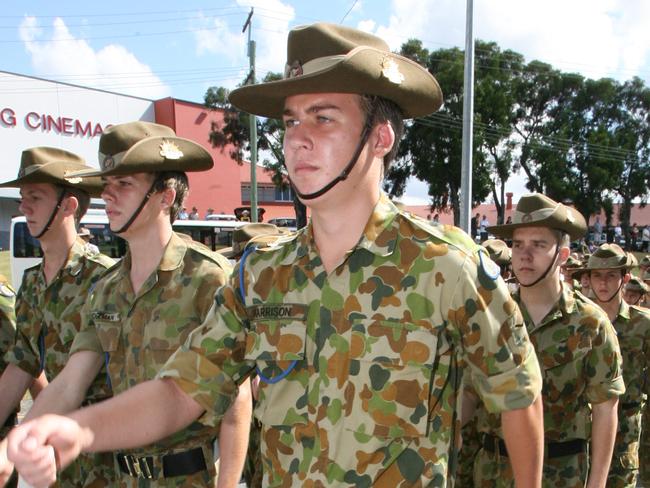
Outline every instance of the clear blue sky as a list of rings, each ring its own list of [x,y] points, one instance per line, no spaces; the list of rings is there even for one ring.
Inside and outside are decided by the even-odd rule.
[[[465,2],[460,0],[330,0],[325,2],[301,0],[164,1],[56,2],[42,0],[23,2],[5,0],[0,15],[0,70],[35,76],[155,99],[167,96],[201,102],[207,87],[221,85],[231,87],[244,78],[248,70],[245,42],[241,29],[251,7],[255,7],[252,33],[258,45],[257,70],[260,78],[267,71],[281,71],[284,65],[286,34],[295,25],[321,21],[340,23],[374,32],[387,40],[394,50],[410,37],[420,38],[429,49],[464,45]],[[650,2],[645,0],[548,0],[541,2],[514,0],[475,0],[475,37],[496,42],[503,48],[511,48],[525,55],[528,60],[541,59],[564,71],[579,72],[591,78],[607,76],[622,80],[638,76],[650,83]]]

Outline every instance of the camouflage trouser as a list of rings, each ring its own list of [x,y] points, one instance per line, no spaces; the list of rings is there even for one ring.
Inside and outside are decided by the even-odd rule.
[[[478,418],[476,416],[461,429],[462,442],[462,446],[459,453],[457,470],[455,480],[455,486],[461,488],[469,488],[473,486],[473,476],[474,464],[481,446],[481,435],[477,429]]]
[[[650,488],[650,402],[647,402],[644,411],[642,418],[642,425],[639,461],[639,477],[644,487]]]
[[[218,462],[215,462],[215,456],[213,442],[201,446],[207,469],[190,475],[178,476],[168,478],[160,477],[155,479],[135,478],[121,471],[117,462],[117,458],[113,456],[115,460],[115,468],[118,475],[118,482],[115,486],[122,488],[197,488],[216,487],[218,472]],[[181,451],[188,450],[193,448],[178,449]]]
[[[545,458],[543,467],[542,488],[581,488],[585,486],[588,475],[588,454],[587,452],[549,459]],[[514,488],[514,476],[509,458],[498,453],[489,452],[483,447],[477,456],[474,468],[474,488]]]
[[[113,487],[115,484],[115,474],[113,466],[113,457],[111,453],[90,453],[83,454],[74,462],[59,474],[57,482],[54,486],[61,488],[92,488]]]
[[[614,446],[614,450],[607,483],[607,488],[635,488],[639,469],[639,447],[641,432],[641,427],[642,411],[640,406],[633,408],[623,408],[619,404],[618,415],[618,429]]]
[[[248,449],[243,471],[243,476],[248,488],[261,488],[263,475],[261,455],[261,424],[257,418],[253,416],[250,429]]]

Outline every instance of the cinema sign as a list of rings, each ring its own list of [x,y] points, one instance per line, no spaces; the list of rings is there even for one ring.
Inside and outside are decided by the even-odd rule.
[[[79,137],[92,138],[102,135],[103,131],[110,125],[102,126],[101,124],[69,117],[55,116],[45,113],[29,112],[23,115],[17,114],[15,110],[9,107],[0,109],[0,128],[5,128],[16,127],[20,120],[25,128],[31,131],[40,131],[46,133],[52,133]]]

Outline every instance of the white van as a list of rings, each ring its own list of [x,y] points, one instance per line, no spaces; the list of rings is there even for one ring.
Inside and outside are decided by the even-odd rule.
[[[39,242],[30,235],[27,226],[25,216],[12,218],[10,233],[10,261],[12,285],[16,288],[20,286],[24,270],[41,262],[42,252]],[[232,232],[238,227],[245,225],[245,222],[225,220],[176,220],[173,225],[174,231],[189,235],[194,240],[202,243],[213,250],[218,250],[232,245]],[[119,259],[126,253],[127,247],[125,241],[110,231],[107,217],[103,209],[89,209],[81,221],[81,227],[87,228],[92,234],[91,243],[98,247],[101,252],[115,259]]]

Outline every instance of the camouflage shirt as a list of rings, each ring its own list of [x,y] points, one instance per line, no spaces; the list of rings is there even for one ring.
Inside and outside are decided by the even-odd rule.
[[[625,301],[622,301],[617,317],[612,321],[617,334],[623,359],[623,377],[625,381],[626,390],[620,399],[621,405],[631,403],[640,403],[644,398],[644,387],[647,391],[645,383],[650,373],[650,310],[642,307],[628,305]]]
[[[4,277],[0,275],[0,365],[0,376],[8,364],[4,359],[4,354],[13,346],[16,334],[15,313],[14,307],[15,305],[15,293],[6,281]]]
[[[256,250],[246,258],[244,268],[234,272],[228,286],[221,288],[205,323],[169,361],[159,376],[175,378],[179,386],[207,410],[201,421],[212,422],[222,416],[243,379],[256,369],[262,379],[255,414],[262,424],[262,455],[265,486],[414,486],[425,485],[444,486],[449,475],[450,452],[455,455],[454,439],[458,429],[459,387],[462,376],[461,360],[472,369],[479,393],[492,411],[527,407],[541,390],[538,365],[519,313],[495,266],[462,231],[450,226],[435,226],[400,211],[382,194],[357,245],[347,253],[344,262],[329,274],[325,270],[313,240],[311,225],[265,249]]]
[[[231,269],[227,259],[200,244],[174,233],[166,247],[159,266],[143,284],[138,293],[134,293],[130,278],[131,256],[128,252],[123,260],[111,269],[96,286],[85,308],[82,329],[72,345],[72,352],[91,350],[103,355],[106,361],[113,391],[117,394],[154,377],[170,356],[188,336],[190,332],[202,323],[214,299],[216,289],[224,283]],[[173,448],[206,444],[217,436],[218,430],[196,422],[187,428],[154,445],[129,452],[149,455],[166,452]]]
[[[561,442],[573,439],[589,439],[591,435],[591,403],[600,403],[620,395],[626,390],[623,382],[621,354],[615,332],[605,313],[600,307],[580,293],[572,290],[563,284],[559,301],[540,323],[535,325],[528,315],[527,310],[516,293],[516,299],[524,316],[530,338],[535,348],[542,371],[543,381],[542,395],[544,410],[545,442]],[[501,436],[499,417],[488,415],[479,420],[479,430]]]
[[[3,357],[6,352],[13,346],[16,334],[15,315],[14,307],[15,301],[15,294],[13,290],[7,282],[5,277],[0,274],[0,376],[2,374],[7,365]],[[0,424],[0,439],[4,438],[15,421],[15,416],[11,415],[7,420],[4,426]]]
[[[81,326],[81,309],[86,301],[88,291],[113,262],[110,258],[92,251],[80,237],[73,244],[67,261],[49,286],[46,282],[42,263],[26,270],[16,300],[16,310],[17,332],[15,345],[6,355],[7,361],[15,364],[24,371],[35,377],[39,376],[42,365],[49,381],[53,380],[65,366],[69,357],[71,345]],[[111,393],[102,376],[100,374],[88,391],[87,398],[92,400],[109,397]]]

